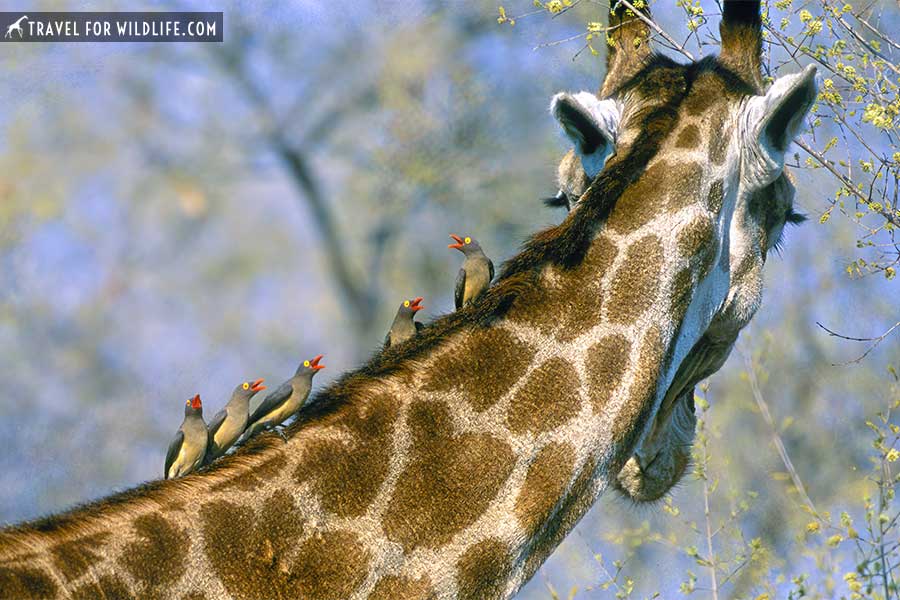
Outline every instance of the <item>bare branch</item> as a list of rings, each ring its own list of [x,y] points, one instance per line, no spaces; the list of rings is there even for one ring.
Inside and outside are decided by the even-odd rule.
[[[763,418],[769,428],[772,439],[780,458],[790,476],[794,486],[807,506],[815,516],[819,514],[791,460],[775,424],[767,403],[762,393],[756,374],[754,364],[748,356],[744,355],[744,359],[752,394]]]
[[[852,360],[842,363],[836,363],[831,366],[844,366],[860,362],[869,354],[885,339],[895,330],[900,326],[900,320],[879,336],[866,338],[860,338],[843,335],[836,332],[823,325],[822,323],[817,321],[816,324],[831,336],[850,341],[861,342],[873,342],[862,355]]]
[[[833,174],[844,186],[848,191],[859,198],[867,205],[870,203],[871,199],[857,189],[851,180],[835,168],[833,164],[820,153],[814,150],[807,143],[800,139],[796,139],[795,143],[820,164]],[[900,217],[886,209],[882,207],[882,209],[875,211],[896,227],[900,227]]]
[[[307,155],[288,138],[283,128],[279,124],[265,95],[244,69],[244,62],[240,54],[234,51],[221,51],[213,53],[224,71],[232,77],[264,119],[263,132],[276,155],[283,161],[313,217],[317,231],[323,241],[325,256],[340,292],[350,303],[357,325],[364,329],[371,322],[375,307],[375,301],[363,286],[359,285],[352,273],[348,258],[342,245],[335,220],[309,163]]]

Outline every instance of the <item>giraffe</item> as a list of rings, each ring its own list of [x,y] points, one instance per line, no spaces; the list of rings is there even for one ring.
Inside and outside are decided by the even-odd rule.
[[[287,443],[274,434],[259,435],[234,454],[181,479],[152,482],[70,511],[0,530],[0,598],[124,598],[509,599],[526,582],[604,490],[617,485],[628,494],[646,477],[669,481],[678,475],[626,466],[643,449],[658,445],[666,458],[675,452],[667,439],[687,428],[683,390],[722,353],[707,349],[747,323],[760,302],[760,276],[771,237],[788,220],[783,175],[784,153],[815,97],[814,70],[779,79],[765,95],[761,91],[759,2],[724,2],[721,55],[685,65],[651,53],[645,24],[617,5],[611,13],[612,41],[600,97],[614,102],[615,148],[594,173],[571,214],[559,225],[536,234],[503,267],[496,284],[471,305],[427,325],[413,340],[384,350],[316,395],[286,432]]]

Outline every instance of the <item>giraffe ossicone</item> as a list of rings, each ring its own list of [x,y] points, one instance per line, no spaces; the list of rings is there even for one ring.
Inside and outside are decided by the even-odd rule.
[[[693,435],[692,388],[721,366],[739,332],[759,307],[766,254],[792,215],[792,188],[782,167],[787,138],[795,134],[816,90],[811,72],[762,93],[759,66],[761,38],[759,4],[725,0],[721,56],[685,65],[650,52],[648,26],[618,6],[610,16],[610,48],[599,102],[612,100],[618,111],[614,151],[593,179],[574,151],[563,162],[564,185],[579,201],[561,224],[536,234],[504,265],[493,287],[460,310],[441,318],[316,394],[287,431],[288,443],[266,433],[212,465],[180,480],[150,483],[66,513],[0,530],[0,597],[46,597],[402,599],[507,599],[526,582],[604,490],[614,486],[639,501],[663,495],[684,471],[684,450]]]

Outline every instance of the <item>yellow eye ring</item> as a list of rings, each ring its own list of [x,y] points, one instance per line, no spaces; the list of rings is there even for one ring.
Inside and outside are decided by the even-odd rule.
[[[244,382],[242,385],[242,387],[244,390],[248,390],[250,386],[248,382]]]
[[[311,363],[309,362],[311,361],[307,360],[303,362],[304,366],[305,367],[309,367]]]
[[[470,244],[471,243],[471,239],[470,237],[467,237],[463,239],[466,244]]]
[[[404,307],[408,307],[410,306],[410,302],[411,301],[407,300],[405,301],[404,302]]]

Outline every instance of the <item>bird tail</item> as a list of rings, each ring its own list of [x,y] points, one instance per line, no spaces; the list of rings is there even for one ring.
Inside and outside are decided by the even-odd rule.
[[[560,207],[570,208],[568,197],[564,191],[560,190],[556,196],[544,198],[543,202],[545,206],[553,208]]]

